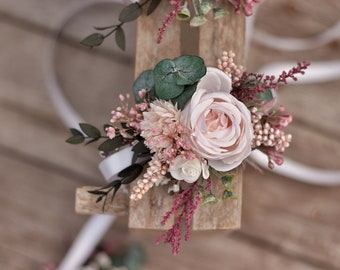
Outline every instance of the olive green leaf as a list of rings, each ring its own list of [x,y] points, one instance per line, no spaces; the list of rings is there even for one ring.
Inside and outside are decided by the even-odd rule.
[[[140,4],[136,2],[129,5],[124,8],[123,9],[120,14],[119,17],[119,21],[123,23],[124,23],[136,20],[141,14],[142,12],[142,8]]]
[[[115,40],[117,45],[120,49],[124,51],[126,46],[126,42],[124,30],[123,31],[122,27],[118,26],[116,30],[115,36]]]
[[[100,151],[107,152],[105,153],[110,152],[115,150],[119,147],[122,146],[122,136],[118,136],[112,139],[109,139],[105,141],[101,144],[99,145],[98,150]]]
[[[101,45],[105,38],[104,35],[103,35],[99,33],[94,33],[84,38],[80,43],[81,44],[88,47],[93,47]]]
[[[84,123],[80,123],[79,125],[82,131],[89,137],[95,139],[99,138],[101,135],[100,131],[95,127],[89,124]]]

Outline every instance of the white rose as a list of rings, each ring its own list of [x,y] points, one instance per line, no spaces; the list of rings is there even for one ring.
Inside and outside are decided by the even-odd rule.
[[[180,180],[184,180],[185,182],[192,183],[196,181],[200,176],[202,173],[203,178],[206,179],[209,177],[209,173],[207,164],[205,164],[200,160],[197,158],[189,160],[188,159],[184,159],[180,156],[177,156],[169,167],[169,171],[171,175],[174,179]]]
[[[253,130],[250,112],[245,105],[230,94],[231,88],[231,79],[224,73],[218,69],[214,68],[208,68],[207,73],[201,80],[194,95],[183,111],[186,126],[190,132],[188,139],[194,152],[207,160],[210,166],[219,171],[229,171],[240,165],[243,160],[251,153],[251,145],[253,134]]]

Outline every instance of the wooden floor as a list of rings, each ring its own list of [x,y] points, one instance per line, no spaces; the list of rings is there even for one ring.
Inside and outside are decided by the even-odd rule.
[[[74,189],[83,185],[99,185],[103,182],[97,168],[100,159],[92,147],[74,147],[63,143],[68,134],[51,102],[44,80],[43,64],[51,38],[47,33],[56,29],[58,20],[77,1],[29,0],[24,1],[0,0],[0,38],[1,42],[0,59],[0,174],[1,178],[0,201],[0,269],[13,270],[38,270],[46,263],[60,260],[66,252],[67,247],[87,219],[74,213]],[[233,233],[217,232],[206,234],[196,233],[183,249],[181,255],[172,257],[168,246],[153,246],[157,234],[152,232],[127,232],[126,220],[122,220],[109,231],[107,238],[121,232],[125,233],[130,241],[141,242],[146,249],[149,259],[144,269],[204,269],[303,270],[340,269],[340,187],[321,187],[304,184],[266,172],[262,176],[249,167],[245,174],[243,202],[242,229]],[[100,5],[85,10],[68,23],[56,49],[56,70],[63,89],[79,112],[89,121],[99,124],[107,121],[117,93],[129,91],[133,75],[133,26],[129,31],[129,48],[125,54],[110,49],[113,41],[103,49],[92,51],[79,47],[78,40],[90,32],[92,26],[110,24],[112,19],[112,5]],[[340,169],[340,80],[329,83],[286,87],[281,91],[281,101],[295,116],[295,121],[290,130],[294,137],[294,143],[287,155],[309,164],[325,168]],[[340,2],[336,0],[319,1],[313,0],[268,0],[260,7],[256,25],[261,29],[286,36],[304,37],[321,32],[338,20],[340,12]],[[252,44],[247,65],[248,69],[254,71],[266,63],[278,60],[340,60],[340,40],[318,49],[299,53],[282,53]]]

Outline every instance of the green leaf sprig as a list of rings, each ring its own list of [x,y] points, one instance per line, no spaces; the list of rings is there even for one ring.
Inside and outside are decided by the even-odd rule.
[[[149,91],[151,100],[159,99],[172,101],[173,104],[177,104],[178,109],[183,109],[186,103],[192,96],[196,90],[198,81],[206,74],[206,67],[202,58],[190,55],[183,55],[172,60],[168,59],[161,60],[154,68],[153,70],[144,71],[136,80],[133,86],[133,90],[137,101],[141,102],[138,93],[141,89],[145,89]]]
[[[111,152],[115,151],[122,146],[126,144],[130,143],[135,139],[130,139],[124,138],[120,135],[117,135],[115,138],[111,139],[106,135],[102,135],[99,129],[94,126],[90,124],[84,123],[79,123],[80,130],[73,128],[70,129],[72,136],[67,139],[66,142],[72,144],[80,144],[85,142],[85,145],[98,141],[100,139],[106,139],[98,146],[98,150],[102,152],[107,155]],[[105,130],[106,125],[103,129]]]
[[[143,169],[143,165],[141,164],[136,163],[129,166],[121,171],[120,171],[117,176],[121,179],[116,179],[111,182],[107,185],[98,189],[93,190],[89,190],[88,192],[94,195],[98,196],[96,203],[100,202],[104,199],[102,210],[104,212],[107,199],[110,195],[112,192],[111,198],[111,202],[112,202],[117,192],[123,184],[129,184],[135,180],[141,173]]]
[[[93,33],[83,39],[80,43],[85,46],[91,48],[99,46],[103,43],[105,39],[115,33],[115,40],[116,44],[120,49],[124,51],[126,47],[126,40],[125,33],[123,27],[124,24],[135,20],[142,14],[142,10],[143,6],[150,2],[151,2],[148,7],[147,12],[147,16],[153,13],[161,2],[161,0],[146,0],[142,3],[136,2],[129,5],[123,8],[120,13],[118,19],[120,23],[103,27],[93,27],[98,31],[103,31],[110,30],[105,34],[98,32]]]

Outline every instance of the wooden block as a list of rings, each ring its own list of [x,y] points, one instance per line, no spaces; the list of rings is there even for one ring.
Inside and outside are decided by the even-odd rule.
[[[221,5],[230,13],[217,21],[210,17],[207,23],[199,28],[199,55],[204,59],[206,66],[216,66],[217,59],[221,57],[222,52],[232,50],[236,55],[235,61],[239,64],[243,64],[245,56],[244,46],[245,44],[245,19],[243,15],[237,15],[233,12],[230,4],[221,2]],[[238,168],[229,173],[235,174],[232,190],[237,199],[229,200],[220,200],[216,205],[200,205],[195,212],[193,219],[193,230],[200,230],[233,229],[240,229],[241,221],[242,183],[242,169]],[[224,191],[224,188],[220,180],[213,176],[212,178],[213,184],[213,192],[217,198],[221,198]]]
[[[114,199],[113,203],[111,203],[111,197],[108,198],[105,206],[104,210],[102,209],[103,201],[96,203],[97,196],[92,194],[87,191],[91,190],[95,190],[101,187],[87,186],[76,189],[76,198],[75,209],[76,213],[81,214],[101,214],[120,215],[124,215],[128,213],[129,203],[129,198],[128,193],[122,190],[118,191]]]

